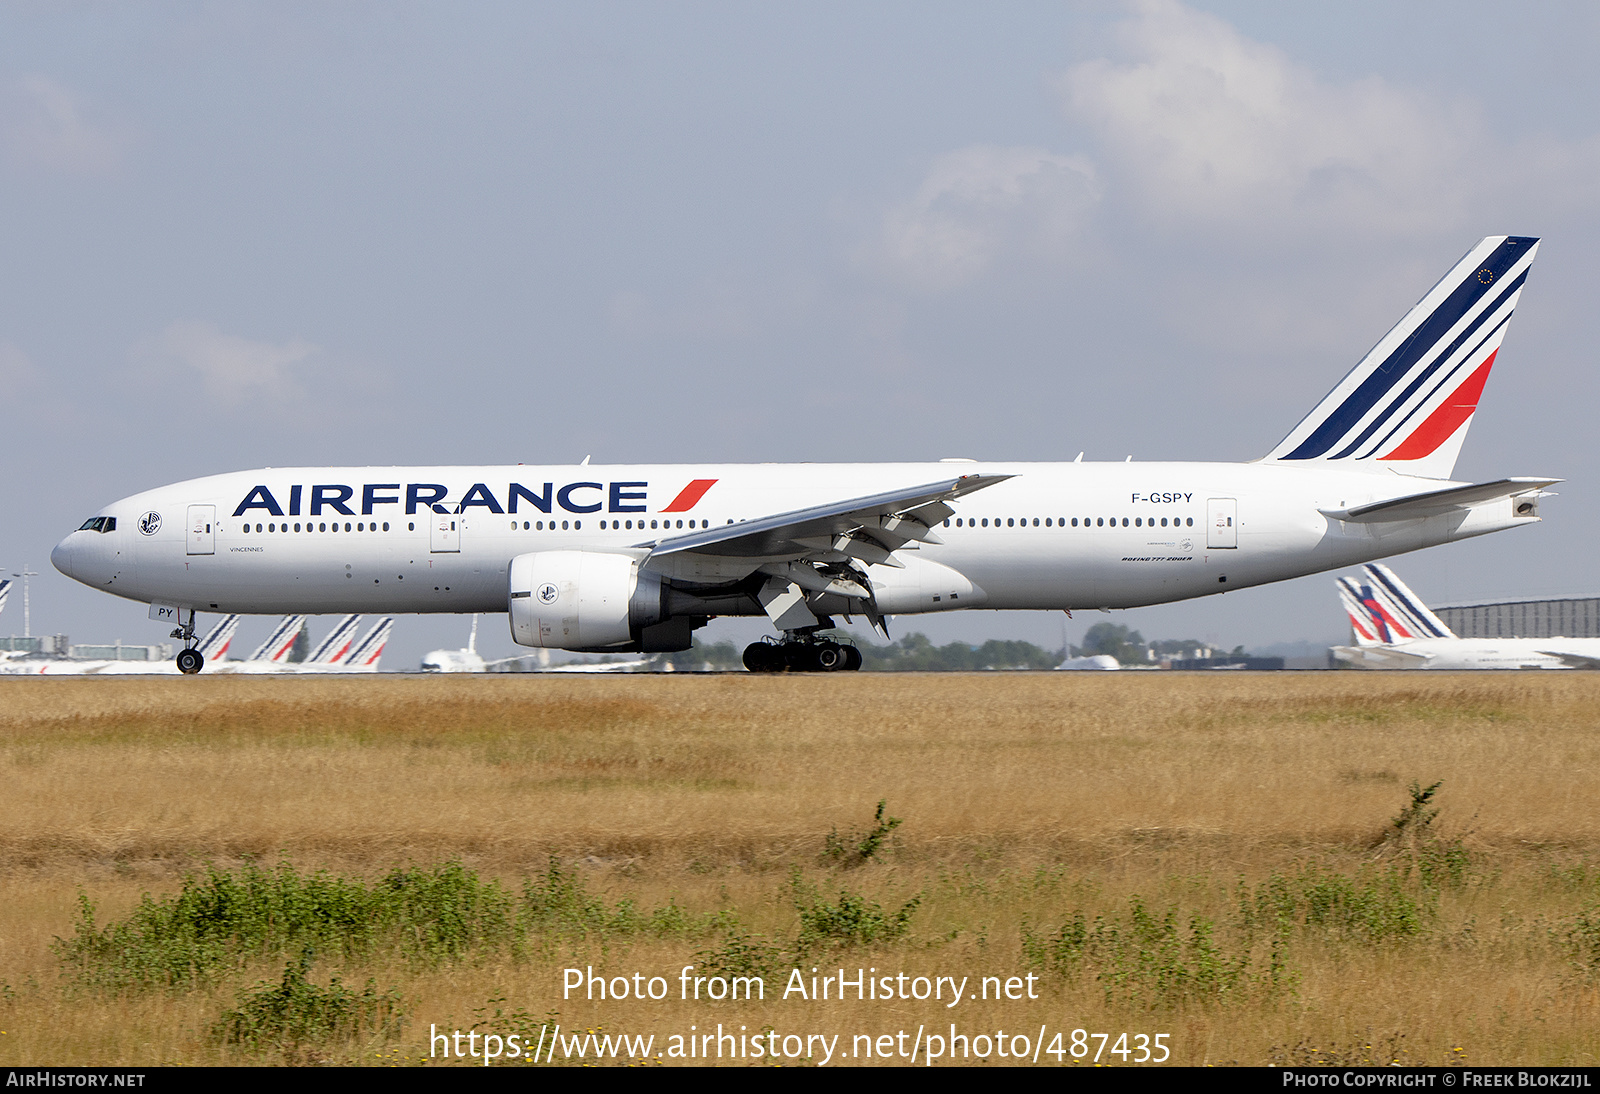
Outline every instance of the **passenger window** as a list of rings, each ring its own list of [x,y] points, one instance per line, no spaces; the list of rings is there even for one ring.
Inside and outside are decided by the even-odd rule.
[[[1040,524],[1039,518],[1032,518],[1032,525],[1037,528]]]
[[[1097,526],[1104,526],[1104,518],[1097,518]]]
[[[1193,526],[1193,518],[1187,518],[1186,523],[1189,526]]]
[[[1071,523],[1071,527],[1078,527],[1078,518],[1072,518]]]
[[[1121,521],[1123,527],[1128,527],[1129,523],[1129,518],[1122,518],[1122,523]]]
[[[1045,518],[1044,525],[1047,528],[1052,527],[1052,522],[1051,518]]]
[[[390,526],[389,522],[383,522],[382,529],[386,532],[390,530]]]

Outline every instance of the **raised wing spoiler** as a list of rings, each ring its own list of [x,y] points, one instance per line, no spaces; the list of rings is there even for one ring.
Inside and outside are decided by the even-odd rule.
[[[792,559],[832,549],[871,562],[894,562],[887,557],[894,550],[912,540],[939,544],[931,528],[954,513],[946,502],[1013,477],[1008,475],[972,475],[870,496],[851,499],[699,531],[646,544],[652,557],[687,552],[741,558]]]
[[[1504,497],[1514,497],[1539,491],[1564,480],[1527,477],[1515,477],[1479,484],[1447,488],[1341,509],[1320,509],[1325,516],[1344,521],[1364,523],[1409,520],[1435,516],[1453,509],[1465,508]]]

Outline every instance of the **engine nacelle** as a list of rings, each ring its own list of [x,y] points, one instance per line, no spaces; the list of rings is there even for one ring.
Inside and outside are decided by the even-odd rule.
[[[510,565],[508,607],[513,641],[526,646],[574,650],[617,648],[646,648],[660,643],[640,642],[645,630],[667,621],[663,605],[665,588],[658,574],[640,571],[636,560],[628,555],[583,551],[545,551],[515,556]]]

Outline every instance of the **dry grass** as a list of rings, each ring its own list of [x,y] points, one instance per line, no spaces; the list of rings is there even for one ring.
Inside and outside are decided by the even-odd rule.
[[[705,1023],[851,1035],[936,1025],[1169,1032],[1174,1063],[1356,1060],[1365,1052],[1430,1062],[1594,1064],[1600,1052],[1600,980],[1570,939],[1600,899],[1600,677],[1593,674],[1150,675],[754,676],[0,680],[0,880],[0,1064],[214,1062],[256,1058],[205,1036],[241,988],[282,974],[283,955],[271,955],[193,991],[110,996],[73,988],[49,942],[72,932],[80,887],[94,899],[100,924],[127,915],[144,892],[167,894],[204,862],[232,870],[248,856],[372,879],[398,866],[455,860],[516,890],[556,855],[604,899],[736,917],[670,937],[641,931],[535,932],[519,944],[425,965],[390,954],[319,962],[311,979],[398,988],[412,1025],[399,1039],[300,1048],[297,1060],[425,1057],[429,1024],[462,1029],[501,1010],[659,1037]],[[791,870],[831,901],[843,887],[892,909],[920,895],[906,938],[826,952],[826,963],[938,975],[1039,974],[1041,999],[944,1008],[932,1003],[590,1003],[561,999],[560,970],[570,964],[667,976],[741,932],[791,948],[799,930]],[[1216,993],[1118,986],[1109,951],[1054,963],[1025,948],[1082,913],[1128,930],[1134,897],[1158,915],[1210,921],[1223,959],[1249,961],[1234,988]],[[1309,926],[1273,933],[1241,920],[1238,892],[1314,870],[1370,887],[1391,875],[1421,910],[1416,932],[1375,940]],[[1411,850],[1380,842],[1414,780],[1443,781],[1435,830]],[[880,798],[903,823],[872,861],[853,869],[822,856],[829,831],[866,830]],[[1465,871],[1448,883],[1418,881],[1417,850],[1451,847]],[[1272,938],[1279,940],[1280,979],[1270,985]]]

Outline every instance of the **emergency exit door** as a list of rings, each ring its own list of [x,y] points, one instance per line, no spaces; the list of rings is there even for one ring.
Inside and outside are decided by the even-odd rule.
[[[1228,498],[1214,498],[1207,501],[1207,549],[1237,549],[1237,506],[1236,499]]]
[[[186,551],[188,555],[215,555],[215,505],[192,505],[188,508],[187,535],[187,546]]]

